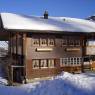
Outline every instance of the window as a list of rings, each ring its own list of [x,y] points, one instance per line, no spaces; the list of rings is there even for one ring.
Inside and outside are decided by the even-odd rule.
[[[74,60],[74,65],[81,65],[82,59],[81,57],[75,57]]]
[[[40,39],[40,45],[43,46],[47,46],[47,39]]]
[[[62,39],[61,42],[62,47],[63,46],[67,46],[67,40],[66,39]]]
[[[41,59],[40,63],[40,67],[43,68],[47,68],[48,67],[47,62],[47,60],[43,59]]]
[[[82,61],[82,58],[80,57],[72,57],[68,58],[60,58],[60,65],[61,67],[66,66],[73,66],[80,65]]]
[[[65,58],[64,61],[65,65],[68,65],[68,58]]]
[[[33,39],[33,46],[39,46],[39,39]]]
[[[74,65],[78,64],[77,63],[77,59],[78,58],[74,57]]]
[[[88,57],[84,57],[83,61],[85,62],[89,62],[90,60],[89,55]]]
[[[70,60],[70,64],[73,65],[73,58],[71,56]]]
[[[32,68],[34,69],[38,69],[41,68],[39,69],[48,68],[54,68],[55,67],[55,63],[54,59],[33,59],[32,62]]]
[[[36,60],[32,60],[32,65],[33,69],[39,69],[40,65],[39,64],[39,60],[35,59]]]
[[[54,66],[54,60],[53,59],[49,59],[48,62],[48,66],[49,68],[53,68]]]
[[[48,39],[48,46],[54,46],[55,44],[55,43],[54,39]]]
[[[68,65],[68,58],[61,58],[60,61],[60,66],[62,67]]]
[[[77,65],[80,64],[80,58],[77,58]]]
[[[88,40],[87,42],[87,46],[95,46],[95,40]]]
[[[75,46],[80,46],[80,40],[75,40],[74,43]]]
[[[77,64],[80,64],[81,63],[81,59],[79,58],[77,58]]]
[[[69,40],[68,44],[71,46],[74,46],[74,40],[70,39]]]

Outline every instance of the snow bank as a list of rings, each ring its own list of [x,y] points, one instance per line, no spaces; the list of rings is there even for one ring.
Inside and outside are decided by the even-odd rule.
[[[0,85],[7,85],[8,83],[9,82],[5,79],[1,77],[0,78]]]
[[[47,81],[43,81],[41,82],[37,85],[36,85],[35,89],[31,89],[30,92],[32,95],[95,95],[95,91],[94,93],[95,87],[95,81],[94,83],[95,77],[90,77],[86,75],[82,74],[78,74],[74,75],[66,72],[64,72],[58,76],[52,78],[51,80]]]
[[[18,87],[14,87],[2,86],[1,84],[0,89],[0,95],[95,95],[95,75],[94,73],[78,74],[71,74],[66,72],[62,72],[61,74],[55,77],[53,77],[49,80],[42,81],[33,83],[25,84]]]

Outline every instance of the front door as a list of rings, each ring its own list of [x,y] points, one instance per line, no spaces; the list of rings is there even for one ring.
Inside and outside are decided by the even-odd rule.
[[[21,83],[22,81],[22,77],[21,79],[22,76],[20,68],[13,68],[13,82],[16,82]]]

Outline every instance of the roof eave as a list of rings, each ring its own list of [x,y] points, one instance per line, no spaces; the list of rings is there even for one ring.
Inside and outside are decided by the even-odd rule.
[[[26,34],[26,32],[37,33],[48,33],[61,34],[66,34],[73,33],[82,34],[95,33],[95,32],[83,32],[75,31],[77,32],[71,31],[62,31],[58,30],[60,31],[50,30],[34,30],[22,29],[6,29],[8,28],[4,29],[7,31],[14,32],[23,32],[21,33],[25,32]]]

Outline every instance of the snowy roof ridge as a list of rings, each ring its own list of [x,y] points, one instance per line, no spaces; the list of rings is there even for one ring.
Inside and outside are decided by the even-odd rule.
[[[66,17],[50,17],[50,15],[48,19],[45,19],[41,16],[29,16],[23,15],[12,13],[7,13],[3,12],[5,13],[1,13],[1,17],[3,25],[4,28],[7,29],[14,29],[25,30],[29,30],[33,31],[32,30],[48,31],[52,31],[59,32],[57,31],[65,32],[63,31],[72,32],[95,32],[95,22],[90,21],[83,19],[74,18]]]

